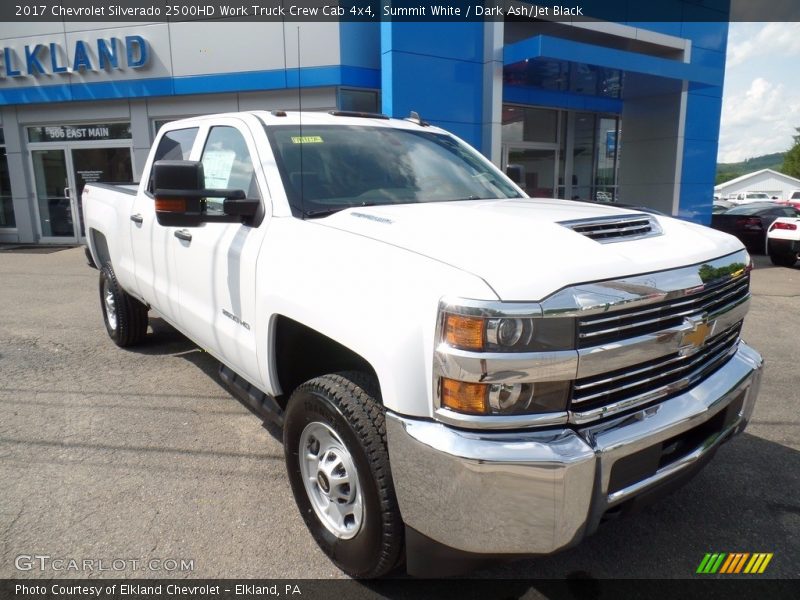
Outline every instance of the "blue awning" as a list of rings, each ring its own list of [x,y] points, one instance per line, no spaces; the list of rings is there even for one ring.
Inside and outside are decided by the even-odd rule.
[[[599,46],[543,35],[539,35],[505,46],[504,51],[504,65],[511,65],[528,60],[545,59],[580,63],[665,78],[714,85],[722,85],[722,72],[716,69],[669,59]]]

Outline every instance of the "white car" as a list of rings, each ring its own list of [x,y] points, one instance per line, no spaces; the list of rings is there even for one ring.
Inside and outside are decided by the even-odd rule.
[[[745,192],[743,193],[734,194],[728,196],[727,200],[735,205],[747,204],[757,202],[769,202],[773,199],[769,194],[762,192]]]
[[[780,217],[773,222],[768,231],[768,250],[772,263],[778,266],[783,266],[790,267],[794,266],[798,259],[798,252],[800,252],[800,217]]]

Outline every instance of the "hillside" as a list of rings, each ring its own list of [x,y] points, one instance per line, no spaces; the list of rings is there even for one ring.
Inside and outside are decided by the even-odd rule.
[[[740,162],[734,163],[718,163],[715,184],[720,184],[745,174],[767,168],[775,170],[779,170],[783,163],[785,152],[779,152],[750,158]]]

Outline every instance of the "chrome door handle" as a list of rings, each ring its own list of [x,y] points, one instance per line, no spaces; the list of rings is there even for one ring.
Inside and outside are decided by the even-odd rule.
[[[71,191],[69,186],[68,186],[63,189],[64,197],[68,199],[72,198],[71,197]]]
[[[174,231],[174,236],[179,239],[185,241],[190,242],[192,239],[192,234],[185,229],[183,229]]]
[[[143,222],[143,218],[141,214],[130,215],[130,220],[135,223],[138,224],[142,224]]]

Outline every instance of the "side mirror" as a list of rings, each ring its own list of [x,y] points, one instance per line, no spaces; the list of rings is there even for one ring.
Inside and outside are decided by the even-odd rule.
[[[204,187],[205,177],[202,163],[195,161],[161,160],[153,164],[153,182],[156,216],[158,223],[164,226],[195,227],[204,222],[237,222],[254,217],[261,202],[256,199],[247,199],[244,190],[226,189],[209,189]],[[206,198],[223,198],[223,214],[207,214]]]

